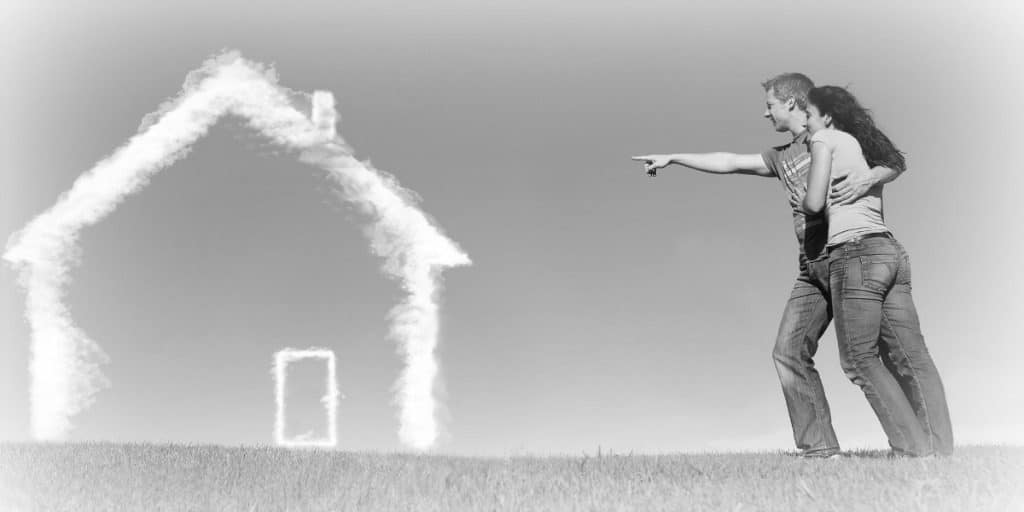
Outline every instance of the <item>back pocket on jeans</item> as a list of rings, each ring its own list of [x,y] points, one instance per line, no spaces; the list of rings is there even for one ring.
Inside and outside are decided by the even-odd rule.
[[[866,288],[880,292],[885,292],[894,284],[898,266],[897,255],[869,255],[871,256],[860,256],[862,285]]]

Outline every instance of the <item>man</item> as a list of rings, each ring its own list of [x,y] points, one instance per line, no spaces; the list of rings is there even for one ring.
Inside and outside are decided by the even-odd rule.
[[[827,237],[827,226],[822,216],[807,216],[802,209],[810,161],[807,139],[807,93],[815,86],[809,78],[800,73],[785,73],[772,78],[762,84],[765,92],[766,108],[764,115],[778,132],[788,132],[794,137],[790,143],[755,154],[716,153],[653,155],[636,156],[632,159],[645,162],[645,168],[650,175],[673,163],[700,171],[718,174],[740,174],[779,178],[788,194],[799,248],[799,272],[780,324],[773,353],[773,358],[781,383],[799,455],[808,458],[826,458],[838,455],[840,447],[831,423],[829,407],[813,359],[821,336],[832,319],[827,252],[823,250]],[[883,166],[870,169],[836,176],[829,197],[834,204],[849,204],[865,195],[873,185],[893,181],[899,173]]]

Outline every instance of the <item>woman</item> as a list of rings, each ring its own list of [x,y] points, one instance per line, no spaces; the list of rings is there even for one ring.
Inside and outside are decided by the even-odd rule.
[[[922,456],[951,453],[953,448],[951,424],[941,379],[925,345],[911,294],[911,276],[909,259],[904,249],[885,225],[882,209],[882,184],[876,185],[863,197],[852,204],[836,206],[826,204],[832,169],[883,166],[902,171],[906,168],[903,155],[875,125],[871,116],[846,89],[826,86],[812,89],[808,96],[808,123],[811,164],[803,206],[810,215],[819,214],[824,210],[829,226],[827,244],[832,300],[841,361],[847,376],[861,388],[880,421],[895,456]]]

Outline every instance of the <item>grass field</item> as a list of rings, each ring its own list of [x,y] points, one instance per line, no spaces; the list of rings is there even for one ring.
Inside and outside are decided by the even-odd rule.
[[[261,447],[233,447],[139,444],[0,444],[0,511],[333,511],[344,510],[395,511],[587,510],[698,511],[1024,511],[1024,447],[961,447],[953,457],[937,459],[890,459],[880,452],[855,452],[839,460],[804,460],[782,453],[632,455],[609,454],[556,457],[527,457],[488,458],[295,450]]]

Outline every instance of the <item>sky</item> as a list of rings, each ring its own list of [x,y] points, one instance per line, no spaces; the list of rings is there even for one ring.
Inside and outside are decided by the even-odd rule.
[[[356,151],[419,196],[419,206],[473,259],[473,265],[444,271],[439,349],[443,432],[438,452],[479,455],[621,452],[789,450],[793,440],[771,352],[782,311],[797,271],[797,249],[785,192],[778,180],[749,176],[712,176],[673,166],[651,180],[629,156],[648,153],[727,151],[752,154],[789,140],[765,121],[762,81],[780,72],[801,71],[821,84],[848,85],[907,156],[908,172],[885,188],[885,219],[912,258],[915,299],[929,349],[944,380],[958,443],[1024,443],[1024,347],[1016,325],[1024,311],[1019,165],[1024,9],[1011,2],[854,3],[850,2],[479,2],[446,0],[435,2],[323,2],[292,9],[282,4],[109,2],[100,10],[85,2],[7,2],[0,9],[0,122],[0,232],[9,237],[57,201],[79,176],[134,135],[143,117],[180,92],[186,74],[225,48],[274,67],[283,87],[333,92],[340,117],[338,132]],[[388,312],[404,295],[397,282],[384,277],[362,231],[367,219],[337,196],[323,172],[303,164],[236,119],[223,119],[180,160],[78,238],[81,256],[64,299],[77,323],[110,357],[102,369],[112,383],[75,419],[70,439],[270,445],[274,422],[273,354],[284,348],[326,347],[337,355],[339,449],[401,451],[393,390],[402,363],[388,334]],[[0,267],[0,441],[28,441],[29,336],[24,295],[13,268]],[[842,447],[886,448],[885,436],[862,394],[839,369],[834,330],[828,329],[816,357]],[[292,429],[318,429],[324,367],[310,362],[291,368]]]

